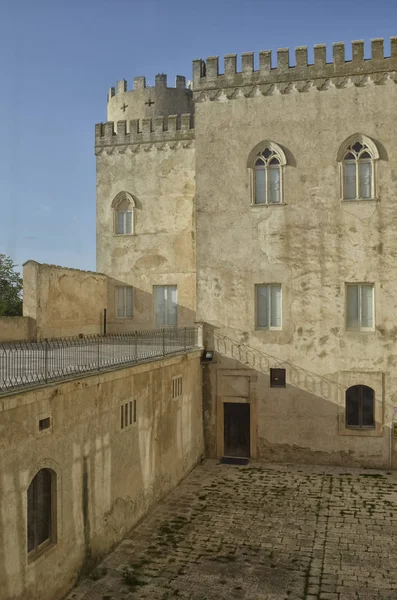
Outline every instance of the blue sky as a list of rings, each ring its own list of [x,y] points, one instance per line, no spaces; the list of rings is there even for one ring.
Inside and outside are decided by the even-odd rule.
[[[372,37],[385,37],[388,55],[390,36],[397,35],[397,2],[393,0],[287,0],[203,0],[196,2],[177,0],[0,0],[0,61],[1,83],[0,104],[2,116],[0,155],[0,252],[10,255],[18,265],[29,259],[78,268],[95,270],[95,189],[94,124],[106,120],[106,96],[108,88],[120,79],[126,78],[130,89],[134,75],[145,75],[151,84],[157,72],[167,73],[170,83],[178,73],[191,79],[191,61],[196,58],[234,53],[308,45],[311,59],[313,43],[328,43],[330,53],[332,41],[345,41],[349,50],[350,40],[365,39],[367,55]]]

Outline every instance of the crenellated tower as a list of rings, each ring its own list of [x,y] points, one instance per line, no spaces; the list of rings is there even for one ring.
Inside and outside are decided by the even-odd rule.
[[[126,79],[121,80],[109,91],[107,109],[107,122],[97,124],[95,130],[95,152],[97,159],[97,270],[115,278],[115,299],[109,298],[109,330],[118,331],[166,325],[191,325],[195,318],[195,241],[194,220],[195,158],[192,90],[186,86],[185,77],[177,76],[175,87],[167,87],[167,75],[158,73],[155,78],[155,86],[147,86],[145,77],[135,77],[133,90],[128,91]],[[121,314],[128,299],[128,314]]]
[[[167,117],[171,115],[193,113],[192,91],[186,85],[186,77],[176,75],[175,87],[167,87],[167,74],[157,74],[155,78],[155,86],[148,86],[144,76],[135,77],[132,91],[127,91],[127,83],[125,79],[117,82],[116,87],[111,87],[108,94],[107,115],[108,121],[113,121],[135,119],[144,119],[160,117]]]

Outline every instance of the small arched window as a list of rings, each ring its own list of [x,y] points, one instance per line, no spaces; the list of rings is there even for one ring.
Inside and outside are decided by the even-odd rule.
[[[346,427],[358,429],[366,429],[375,427],[374,410],[374,390],[368,386],[362,385],[356,385],[347,389],[346,394]]]
[[[45,468],[40,470],[33,479],[28,489],[27,496],[27,549],[28,553],[33,553],[38,552],[47,545],[56,541],[56,521],[55,517],[56,509],[56,503],[55,499],[56,491],[56,473],[50,469]]]
[[[117,195],[113,201],[112,206],[114,210],[114,233],[117,235],[130,235],[134,233],[134,215],[135,203],[131,195],[125,192],[122,192]]]
[[[286,162],[285,154],[277,145],[272,142],[265,142],[256,147],[250,155],[248,165],[252,173],[252,203],[259,205],[279,204],[283,202],[283,174],[282,169]]]
[[[342,199],[350,201],[359,200],[367,200],[375,198],[375,162],[379,157],[378,151],[374,142],[365,136],[359,135],[354,135],[342,147],[339,153],[339,158],[341,166],[341,183]]]

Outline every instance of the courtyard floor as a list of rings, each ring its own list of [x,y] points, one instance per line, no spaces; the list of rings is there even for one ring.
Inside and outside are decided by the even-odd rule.
[[[222,600],[334,600],[397,600],[397,475],[379,471],[250,463],[246,466],[219,465],[217,461],[208,460],[196,469],[162,502],[145,519],[103,562],[93,573],[68,595],[67,600]]]

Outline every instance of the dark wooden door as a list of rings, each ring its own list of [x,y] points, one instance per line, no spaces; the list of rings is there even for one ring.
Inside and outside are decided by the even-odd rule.
[[[224,403],[224,455],[227,456],[250,457],[250,403]]]

